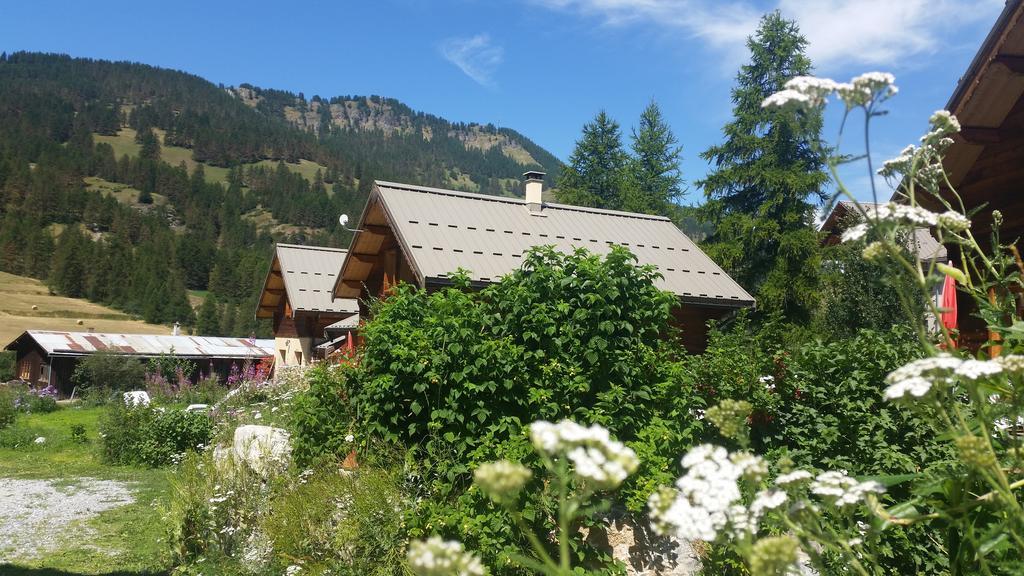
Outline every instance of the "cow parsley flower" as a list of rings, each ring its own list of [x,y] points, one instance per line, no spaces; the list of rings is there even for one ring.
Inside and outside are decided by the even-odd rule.
[[[884,161],[882,167],[878,170],[878,174],[885,177],[893,177],[906,174],[910,172],[915,156],[918,151],[917,147],[913,145],[909,145],[902,150],[898,156],[889,160]]]
[[[970,220],[961,213],[951,210],[938,215],[938,225],[943,228],[952,232],[963,232],[969,229],[971,224]]]
[[[819,474],[811,484],[810,488],[811,492],[821,497],[828,502],[840,508],[858,504],[864,501],[868,494],[879,494],[885,491],[883,486],[875,481],[867,481],[861,482],[847,475],[845,471],[827,471]]]
[[[955,374],[969,380],[975,380],[1000,373],[1003,367],[998,363],[993,361],[982,361],[971,359],[963,361],[955,370]]]
[[[457,541],[445,541],[436,535],[424,541],[413,541],[409,543],[408,558],[409,567],[419,576],[483,576],[487,571],[477,556],[466,551],[461,543]]]
[[[776,509],[780,507],[787,501],[788,497],[784,491],[776,489],[761,490],[756,494],[751,504],[750,509],[752,515],[759,518],[763,515],[764,511]]]
[[[888,386],[884,392],[884,397],[889,400],[894,400],[909,395],[917,397],[921,397],[927,394],[931,390],[932,382],[922,377],[915,376],[898,381]]]
[[[846,242],[857,241],[864,237],[868,231],[868,227],[866,223],[858,223],[845,230],[841,235],[841,241]]]
[[[656,530],[663,534],[670,534],[683,539],[697,539],[711,541],[728,528],[734,536],[756,531],[758,518],[742,505],[739,481],[745,478],[753,479],[762,475],[766,468],[763,460],[756,456],[746,453],[729,454],[724,448],[705,444],[694,447],[680,461],[687,473],[676,481],[676,490],[667,489],[655,493],[648,501],[649,509]]]
[[[1024,355],[1019,355],[1011,354],[997,357],[993,361],[999,364],[1004,370],[1004,371],[1017,373],[1020,372],[1024,372]]]
[[[812,478],[813,477],[811,473],[805,470],[797,470],[780,475],[775,479],[775,484],[779,486],[787,486],[791,484],[795,484]]]
[[[610,490],[616,488],[639,467],[639,461],[634,451],[623,444],[611,438],[608,430],[598,425],[585,427],[568,420],[564,420],[556,424],[544,421],[533,422],[530,427],[531,440],[535,448],[541,453],[549,457],[565,457],[573,463],[575,474],[598,490]]]
[[[811,106],[822,106],[830,95],[836,91],[837,87],[837,83],[830,79],[811,76],[797,76],[786,82],[784,88],[788,90],[793,90],[802,94],[807,98],[806,103]]]
[[[763,108],[776,107],[799,106],[803,106],[811,104],[811,98],[804,94],[796,90],[791,89],[787,89],[772,94],[763,100],[761,104]]]
[[[845,83],[836,85],[836,91],[842,101],[846,104],[847,108],[852,108],[867,105],[874,101],[881,101],[893,96],[898,92],[898,88],[894,85],[895,78],[892,74],[880,72],[868,72],[852,79],[850,83]]]
[[[754,544],[750,557],[750,571],[753,576],[772,576],[796,574],[801,574],[798,565],[798,553],[799,543],[791,536],[772,536],[761,539]]]
[[[532,477],[532,472],[523,465],[505,460],[483,464],[474,471],[474,481],[486,495],[498,503],[507,502],[516,498],[520,494],[526,483]]]

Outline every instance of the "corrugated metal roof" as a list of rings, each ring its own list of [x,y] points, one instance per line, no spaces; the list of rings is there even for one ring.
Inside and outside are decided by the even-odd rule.
[[[541,212],[531,212],[524,200],[377,181],[376,187],[391,223],[420,275],[426,280],[442,280],[459,268],[469,270],[474,281],[493,282],[521,266],[524,252],[535,246],[552,245],[561,252],[581,248],[600,254],[609,252],[613,243],[626,247],[637,257],[639,264],[654,264],[663,277],[658,283],[660,288],[673,292],[685,300],[731,306],[751,305],[755,300],[703,252],[667,218],[599,209],[545,203]]]
[[[334,299],[333,288],[347,251],[343,249],[285,244],[276,244],[276,255],[284,281],[289,303],[293,310],[300,311],[343,313],[359,313],[358,302],[354,299]]]
[[[158,356],[162,354],[172,354],[184,357],[241,359],[274,356],[274,340],[267,339],[227,338],[218,337],[126,334],[29,330],[7,347],[9,348],[26,335],[30,337],[49,355],[81,355],[99,352],[107,352],[143,356]]]

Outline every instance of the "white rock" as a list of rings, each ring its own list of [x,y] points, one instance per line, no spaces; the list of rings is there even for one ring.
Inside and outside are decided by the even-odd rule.
[[[235,428],[233,440],[233,451],[236,461],[245,462],[256,471],[265,475],[275,469],[283,468],[289,461],[291,448],[289,433],[285,430],[268,426],[254,425],[246,425]]]
[[[184,409],[185,412],[190,412],[199,411],[204,412],[208,410],[209,406],[208,404],[191,404]]]
[[[150,406],[150,397],[146,391],[131,391],[123,393],[124,404],[129,407],[146,406]]]
[[[46,442],[46,438],[41,436],[36,438],[35,437],[34,443],[37,444],[43,444]]]

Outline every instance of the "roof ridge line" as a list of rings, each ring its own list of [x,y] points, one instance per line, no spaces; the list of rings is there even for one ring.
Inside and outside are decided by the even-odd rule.
[[[347,248],[339,248],[323,246],[303,245],[299,244],[281,243],[275,243],[275,247],[281,247],[302,249],[324,251],[343,252],[347,252]]]
[[[491,195],[418,185],[379,180],[375,180],[375,185],[417,192],[425,192],[490,201],[500,202],[526,206],[526,200],[521,198]],[[543,202],[544,207],[563,210],[606,215],[643,220],[673,222],[670,218],[662,216],[591,207],[580,206],[550,202]]]

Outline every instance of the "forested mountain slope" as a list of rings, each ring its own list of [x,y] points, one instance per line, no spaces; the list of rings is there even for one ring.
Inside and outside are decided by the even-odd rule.
[[[561,164],[553,156],[513,130],[486,125],[460,124],[414,111],[396,100],[378,97],[305,98],[291,93],[248,86],[227,89],[190,74],[134,63],[98,61],[31,52],[0,56],[0,270],[45,279],[56,293],[92,299],[139,315],[151,322],[182,322],[205,334],[267,333],[250,318],[274,240],[346,246],[349,234],[335,224],[338,213],[359,214],[372,180],[378,178],[509,195],[523,170],[540,168],[554,174]],[[196,314],[189,305],[188,291],[208,296]]]

